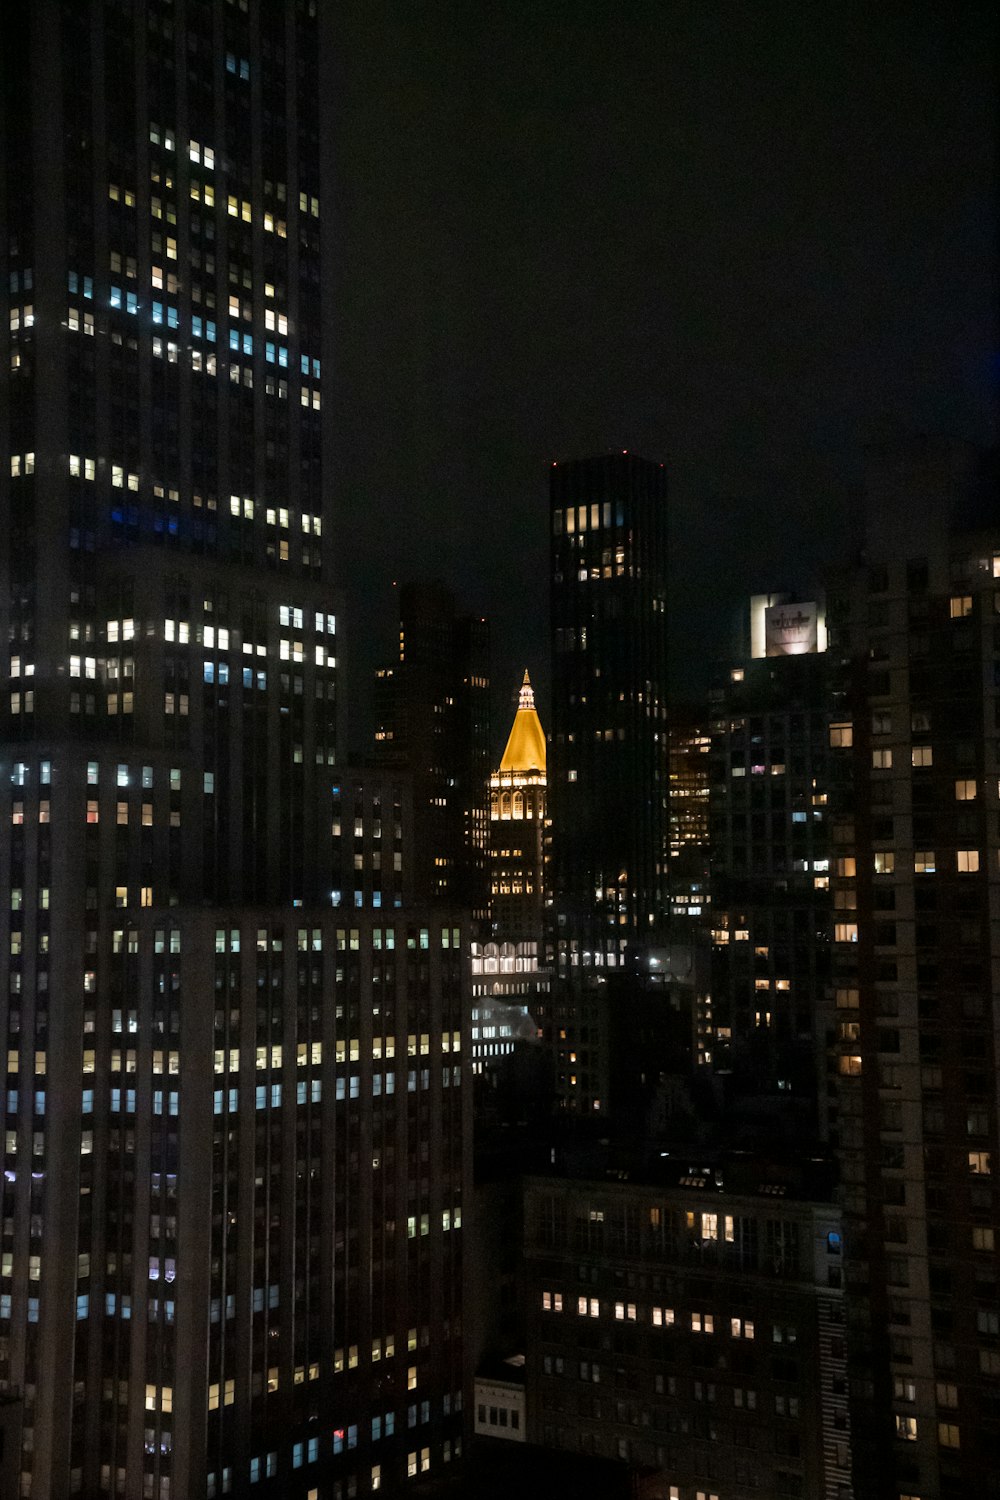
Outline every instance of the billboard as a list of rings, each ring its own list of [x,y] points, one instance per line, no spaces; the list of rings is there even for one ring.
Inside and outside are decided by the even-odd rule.
[[[765,656],[770,657],[814,653],[819,650],[818,633],[818,608],[816,602],[799,603],[779,603],[765,609],[764,619]]]

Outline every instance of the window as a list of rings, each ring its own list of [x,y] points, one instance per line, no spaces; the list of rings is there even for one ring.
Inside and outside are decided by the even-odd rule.
[[[938,1423],[938,1441],[941,1446],[956,1449],[960,1448],[960,1431],[958,1425],[951,1423]]]
[[[972,595],[957,595],[951,597],[949,601],[949,614],[952,619],[964,618],[972,613]]]
[[[832,748],[850,748],[853,744],[853,725],[848,722],[830,724],[829,739]]]
[[[916,1417],[895,1414],[896,1437],[906,1441],[916,1441],[918,1434]]]
[[[934,851],[928,850],[920,850],[914,852],[914,868],[916,873],[935,873],[936,865]]]
[[[977,793],[977,782],[973,779],[959,779],[955,781],[955,796],[956,800],[963,801],[975,800]]]
[[[691,1317],[691,1326],[693,1332],[710,1334],[714,1332],[714,1317],[712,1314],[692,1312]]]
[[[881,851],[874,854],[874,869],[876,874],[889,874],[894,872],[894,866],[895,860],[893,851]]]
[[[845,943],[856,943],[858,940],[858,927],[857,923],[845,923],[835,923],[835,941]]]
[[[911,753],[911,763],[913,767],[922,768],[930,767],[933,763],[933,748],[928,745],[912,746]]]
[[[995,1246],[995,1238],[994,1231],[991,1227],[975,1226],[971,1230],[973,1248],[978,1250],[993,1251]]]
[[[959,873],[976,873],[980,867],[980,858],[978,850],[957,850],[956,855],[956,868]]]
[[[887,748],[877,748],[872,751],[872,763],[873,769],[891,769],[892,765],[892,750]]]
[[[741,1338],[752,1340],[755,1335],[755,1330],[753,1321],[735,1317],[730,1319],[731,1325],[731,1333],[734,1338]]]
[[[991,1153],[987,1151],[969,1151],[968,1156],[968,1171],[974,1175],[991,1175]]]

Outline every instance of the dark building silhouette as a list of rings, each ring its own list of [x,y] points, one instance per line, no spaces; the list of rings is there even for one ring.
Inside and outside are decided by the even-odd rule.
[[[397,660],[377,671],[375,753],[380,763],[407,766],[413,781],[417,890],[422,899],[447,899],[485,916],[489,890],[487,785],[490,771],[489,626],[484,619],[459,613],[455,596],[440,583],[407,583],[399,591],[399,648]]]
[[[1000,524],[995,484],[984,491],[973,455],[926,443],[888,457],[873,474],[872,511],[864,559],[837,579],[828,595],[831,642],[842,694],[831,725],[834,996],[837,1009],[835,1076],[848,1271],[847,1300],[855,1433],[855,1492],[859,1497],[993,1495],[1000,1493],[1000,1315],[998,1311],[998,990],[997,875],[1000,856],[997,747]]]
[[[552,697],[550,737],[551,880],[557,968],[621,968],[630,949],[647,946],[661,920],[665,901],[668,852],[668,761],[666,735],[666,623],[667,593],[666,474],[663,466],[632,455],[616,454],[553,465],[550,484]]]
[[[377,847],[405,851],[398,811],[383,802],[384,842],[376,839],[374,793],[340,795],[339,606],[331,585],[330,414],[323,395],[329,321],[329,121],[321,117],[321,72],[330,65],[331,8],[302,0],[280,4],[89,5],[42,0],[5,14],[0,129],[0,354],[5,384],[0,410],[0,629],[8,645],[3,699],[0,1021],[5,1039],[0,1237],[0,1397],[8,1493],[44,1500],[76,1495],[202,1500],[221,1495],[348,1496],[434,1474],[461,1446],[461,1211],[467,1164],[462,1059],[465,936],[457,916],[397,908],[397,885],[363,878]],[[345,891],[335,821],[359,817],[362,879]]]
[[[656,1034],[661,1010],[659,977],[650,973],[649,950],[660,938],[666,913],[669,852],[666,681],[666,478],[663,466],[626,453],[553,465],[550,488],[552,702],[549,765],[549,949],[555,975],[543,1027],[553,1055],[557,1100],[570,1113],[601,1115],[613,1110],[612,1085],[620,1100],[635,1101],[634,1081],[644,1085],[659,1066],[659,1045],[635,1049],[638,1030],[647,1042]]]

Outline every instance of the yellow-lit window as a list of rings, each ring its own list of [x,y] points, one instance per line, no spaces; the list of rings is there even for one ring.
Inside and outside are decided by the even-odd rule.
[[[914,868],[916,873],[934,873],[936,868],[935,852],[928,850],[922,850],[914,852]]]
[[[978,850],[972,849],[956,851],[956,868],[959,873],[976,873],[980,867],[980,855]]]
[[[930,767],[933,763],[933,748],[928,745],[912,746],[911,753],[911,763],[913,767],[922,768]]]
[[[951,597],[949,601],[949,614],[951,619],[962,618],[971,614],[972,610],[972,595],[957,595]]]
[[[853,725],[847,721],[839,723],[831,724],[829,732],[829,741],[832,748],[850,748],[853,744]]]

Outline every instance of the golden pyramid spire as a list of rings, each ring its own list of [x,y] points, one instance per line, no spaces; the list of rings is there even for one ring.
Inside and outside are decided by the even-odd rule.
[[[544,771],[546,766],[546,750],[545,737],[534,704],[534,696],[528,673],[526,669],[520,690],[518,707],[500,766],[501,773],[506,772]]]

